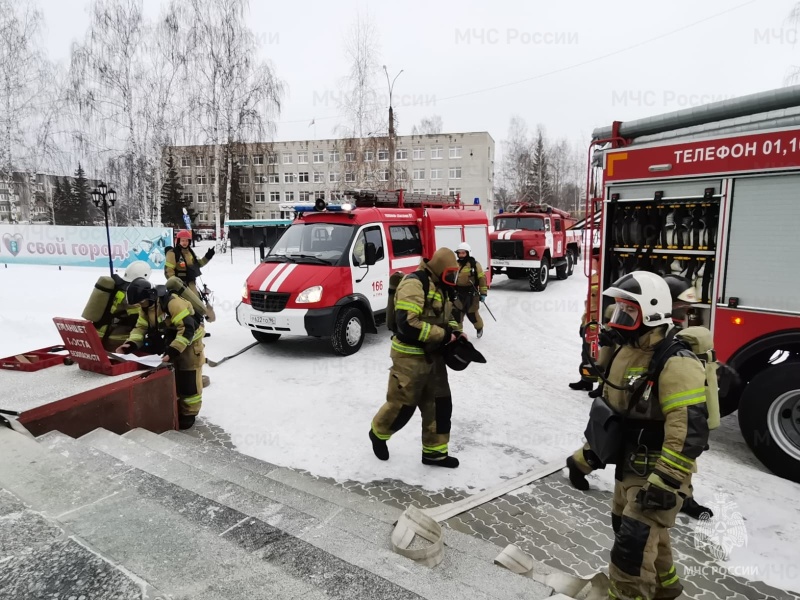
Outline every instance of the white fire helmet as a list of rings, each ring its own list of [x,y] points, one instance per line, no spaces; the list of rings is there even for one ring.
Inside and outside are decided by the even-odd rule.
[[[471,247],[467,242],[463,242],[461,243],[460,243],[457,249],[457,251],[466,251],[467,253],[471,253]]]
[[[143,278],[149,280],[152,270],[147,262],[139,260],[131,263],[125,270],[122,276],[123,281],[131,282],[138,278]]]
[[[666,324],[672,324],[671,314],[672,310],[672,298],[669,285],[662,277],[654,273],[642,271],[635,271],[620,278],[604,291],[603,295],[617,300],[617,304],[614,314],[608,324],[610,327],[623,330],[636,330],[641,325],[651,328]]]

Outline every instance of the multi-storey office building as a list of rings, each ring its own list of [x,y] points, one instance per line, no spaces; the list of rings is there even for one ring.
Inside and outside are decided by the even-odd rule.
[[[494,173],[495,142],[487,132],[398,136],[394,141],[394,158],[390,160],[390,146],[388,137],[312,140],[246,144],[242,145],[235,159],[239,165],[239,186],[254,219],[290,218],[292,212],[280,205],[311,201],[317,198],[337,199],[344,189],[390,189],[394,170],[394,189],[402,188],[414,193],[439,194],[460,194],[463,202],[472,203],[477,198],[489,215],[493,215],[492,200]],[[186,195],[191,201],[200,227],[214,225],[216,207],[212,205],[212,187],[215,183],[214,146],[181,146],[170,148]]]

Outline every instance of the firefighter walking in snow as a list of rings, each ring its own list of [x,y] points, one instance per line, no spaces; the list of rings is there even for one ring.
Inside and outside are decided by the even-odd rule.
[[[387,443],[391,436],[405,426],[419,407],[422,419],[422,464],[452,468],[459,465],[458,459],[448,454],[448,448],[452,408],[452,401],[443,350],[447,344],[454,343],[461,333],[459,325],[451,317],[452,306],[449,295],[456,282],[459,269],[454,252],[447,248],[439,248],[430,260],[424,259],[417,270],[403,278],[394,295],[394,319],[396,325],[391,347],[392,366],[390,371],[386,401],[373,418],[369,435],[375,455],[382,460],[388,460],[389,454]]]
[[[679,275],[669,274],[662,276],[669,286],[672,302],[672,312],[671,317],[676,331],[682,330],[687,318],[687,310],[690,306],[698,301],[694,288],[690,280]],[[606,468],[587,443],[583,446],[567,459],[570,481],[575,488],[584,491],[589,490],[589,483],[586,477],[592,470]],[[690,484],[690,494],[685,498],[680,511],[695,519],[700,519],[705,513],[709,519],[714,516],[711,509],[698,503],[695,499]],[[601,345],[600,355],[596,364],[603,371],[613,355],[615,345],[609,341],[606,345]],[[597,397],[602,394],[603,386],[602,381],[596,393],[589,396]],[[614,307],[612,304],[611,311],[606,313],[607,321],[613,314]],[[603,340],[608,337],[608,329],[600,335]],[[710,340],[711,335],[710,331],[704,328],[694,328],[704,330]],[[716,383],[706,381],[706,390]],[[715,428],[718,424],[710,424],[708,429]],[[692,347],[696,354],[702,350]],[[711,406],[707,404],[707,408],[711,413]],[[708,353],[710,346],[703,352]],[[696,332],[693,337],[697,336]]]
[[[209,248],[205,255],[198,259],[190,245],[192,238],[191,232],[187,230],[180,230],[176,236],[176,246],[166,248],[164,268],[164,274],[167,279],[176,276],[180,279],[196,294],[200,295],[196,285],[196,280],[201,274],[200,268],[206,265],[213,257],[215,253],[214,248]]]
[[[615,541],[611,551],[609,596],[620,600],[677,598],[683,591],[672,558],[669,534],[684,498],[690,493],[691,476],[697,459],[708,443],[708,415],[705,402],[705,373],[698,358],[682,345],[674,344],[670,333],[672,300],[667,282],[654,273],[633,272],[622,277],[603,293],[616,301],[615,310],[607,326],[617,337],[621,347],[611,362],[604,392],[605,403],[597,399],[592,408],[587,434],[592,450],[603,462],[616,464],[612,519]],[[609,410],[623,418],[620,427],[608,427],[611,417]],[[660,365],[660,374],[654,371],[655,365]]]
[[[175,370],[176,389],[179,403],[179,425],[181,429],[188,429],[194,424],[195,418],[200,411],[202,403],[202,367],[205,362],[203,337],[205,333],[201,323],[196,317],[192,304],[162,286],[153,288],[148,280],[139,277],[130,284],[127,291],[127,301],[129,305],[139,305],[139,313],[136,326],[125,343],[116,350],[126,354],[140,349],[144,345],[145,337],[152,332],[164,334],[166,347],[162,349],[164,363],[173,363]]]
[[[485,274],[481,265],[471,255],[471,246],[463,241],[458,247],[456,251],[460,268],[456,285],[456,295],[454,315],[459,325],[463,325],[464,315],[475,326],[478,339],[482,336],[484,324],[479,312],[480,302],[485,301],[488,291]]]

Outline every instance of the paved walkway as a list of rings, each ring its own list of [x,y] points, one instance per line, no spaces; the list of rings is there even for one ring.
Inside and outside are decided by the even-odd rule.
[[[613,535],[610,523],[610,492],[593,489],[588,492],[575,491],[560,472],[444,522],[448,527],[494,543],[501,549],[512,542],[544,564],[582,576],[606,569]],[[694,530],[696,521],[680,514],[679,522],[672,531],[673,549],[685,588],[685,597],[694,600],[800,600],[800,594],[777,589],[760,582],[749,581],[721,570],[710,547],[700,548],[695,546]],[[384,480],[365,483],[318,478],[357,493],[372,497],[392,506],[404,508],[413,503],[423,508],[431,507],[465,498],[463,491],[452,489],[434,493],[395,480]],[[198,421],[199,425],[194,428],[193,435],[233,448],[229,435],[217,427]]]

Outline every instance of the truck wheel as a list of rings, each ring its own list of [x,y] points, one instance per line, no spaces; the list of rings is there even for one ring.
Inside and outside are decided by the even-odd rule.
[[[781,477],[800,483],[800,385],[797,380],[797,371],[800,366],[800,361],[788,361],[781,364],[768,367],[752,378],[745,388],[739,408],[738,419],[741,432],[748,445],[759,460],[771,471]]]
[[[345,356],[356,353],[360,348],[365,337],[364,318],[362,311],[355,307],[352,306],[341,309],[335,323],[331,341],[334,351],[338,354]]]
[[[262,331],[251,330],[252,335],[258,342],[263,343],[273,343],[277,341],[281,336],[281,334],[276,334],[261,332]]]
[[[567,277],[573,276],[575,266],[578,260],[576,254],[573,250],[568,250],[567,255],[568,264],[567,269]]]
[[[549,271],[550,267],[548,259],[544,258],[539,268],[534,269],[530,269],[529,276],[529,283],[531,291],[544,291],[546,288],[549,281]]]
[[[572,258],[571,254],[568,250],[564,258],[566,262],[563,264],[556,267],[556,276],[558,280],[565,280],[569,277],[570,272],[569,272],[572,267]]]

